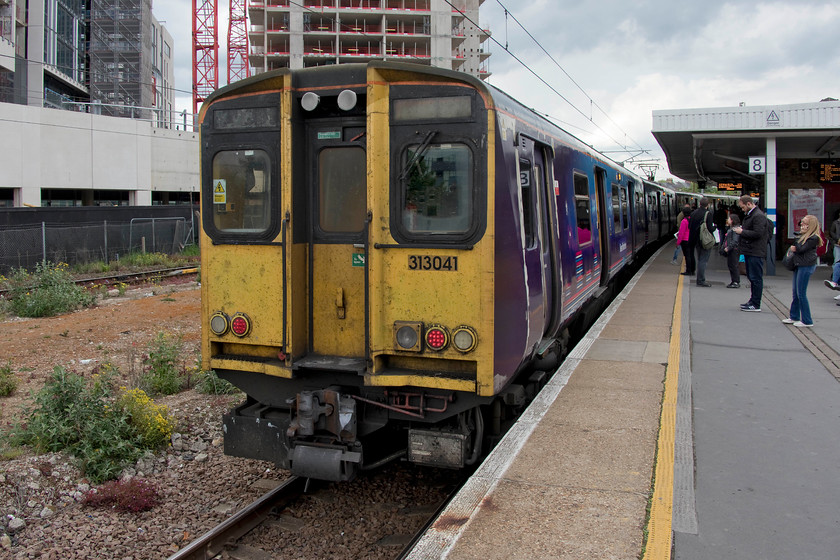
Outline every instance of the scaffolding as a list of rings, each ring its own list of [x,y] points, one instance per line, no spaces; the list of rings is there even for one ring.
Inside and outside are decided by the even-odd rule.
[[[92,0],[90,14],[90,88],[92,100],[102,102],[101,114],[123,117],[136,116],[131,109],[118,107],[154,107],[152,64],[154,54],[152,50],[152,38],[149,32],[151,25],[151,0]],[[152,118],[151,109],[140,118]]]

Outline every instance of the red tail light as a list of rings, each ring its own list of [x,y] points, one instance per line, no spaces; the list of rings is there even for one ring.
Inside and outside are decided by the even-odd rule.
[[[450,337],[446,328],[440,325],[432,325],[426,330],[425,339],[426,344],[431,350],[438,351],[443,350],[448,345]]]
[[[251,322],[247,315],[243,313],[238,313],[231,319],[230,326],[231,332],[238,337],[243,337],[250,333],[251,327]]]

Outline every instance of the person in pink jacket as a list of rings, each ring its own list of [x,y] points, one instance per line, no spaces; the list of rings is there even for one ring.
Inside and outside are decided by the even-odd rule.
[[[683,211],[683,218],[680,224],[676,239],[677,246],[681,248],[685,257],[686,269],[680,274],[687,275],[691,275],[694,273],[695,259],[692,251],[688,248],[687,244],[689,236],[689,223],[688,218],[691,212],[691,208],[687,206]]]

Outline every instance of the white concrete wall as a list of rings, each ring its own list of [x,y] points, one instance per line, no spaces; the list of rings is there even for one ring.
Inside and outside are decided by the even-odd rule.
[[[150,204],[152,191],[199,191],[199,145],[197,133],[153,128],[149,122],[28,106],[0,103],[0,188],[23,189],[15,204],[41,206],[40,188],[63,188],[104,190],[115,189],[132,191],[132,204]]]

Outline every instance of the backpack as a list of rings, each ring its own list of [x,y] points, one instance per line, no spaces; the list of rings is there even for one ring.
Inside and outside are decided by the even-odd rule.
[[[768,237],[772,237],[774,235],[775,227],[775,223],[770,218],[765,215],[766,218],[768,223],[767,227],[768,231]]]
[[[828,247],[828,243],[822,230],[819,234],[823,242],[822,246],[818,246],[816,250],[816,254],[818,259],[823,257],[827,253]]]

